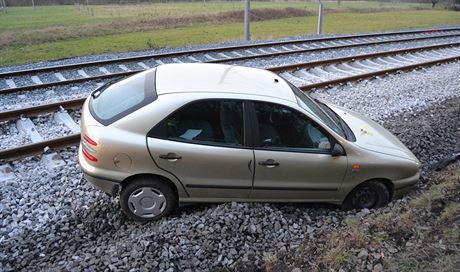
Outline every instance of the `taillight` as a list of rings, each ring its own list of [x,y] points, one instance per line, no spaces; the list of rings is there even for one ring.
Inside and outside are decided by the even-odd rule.
[[[90,161],[97,162],[97,158],[93,156],[92,156],[83,146],[82,151],[86,158],[90,160]]]
[[[97,143],[86,135],[84,135],[83,138],[90,144],[94,146],[97,146]]]
[[[96,152],[96,150],[92,147],[96,147],[97,145],[97,143],[89,137],[87,135],[83,135],[82,146],[82,151],[86,158],[91,161],[96,162],[97,162],[97,158],[94,156]]]

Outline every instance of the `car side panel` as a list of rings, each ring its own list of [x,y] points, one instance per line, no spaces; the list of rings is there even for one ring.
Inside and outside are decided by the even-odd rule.
[[[125,128],[120,121],[106,127],[98,124],[90,114],[87,107],[87,102],[83,107],[83,113],[84,117],[81,121],[81,133],[88,136],[97,143],[97,147],[93,147],[97,152],[93,155],[99,160],[96,162],[91,162],[80,152],[79,156],[80,164],[85,174],[95,177],[99,177],[119,183],[130,176],[141,174],[152,174],[162,176],[172,181],[177,189],[179,197],[188,197],[184,188],[178,180],[169,173],[157,167],[151,158],[146,145],[146,131]],[[139,110],[125,118],[130,118],[131,123],[137,123],[137,127],[141,123],[144,116],[143,112]]]
[[[321,201],[327,201],[336,200],[337,193],[341,186],[347,167],[347,157],[343,156],[333,157],[329,154],[290,152],[259,150],[255,150],[256,166],[253,191],[251,193],[251,199],[266,199],[270,198],[277,199],[303,199],[306,201],[316,200]],[[259,162],[272,159],[281,165],[271,168],[258,164]]]
[[[340,199],[345,199],[348,194],[358,185],[369,180],[386,180],[392,182],[394,189],[406,185],[405,179],[414,177],[414,184],[418,179],[419,166],[414,161],[371,151],[361,148],[351,143],[344,142],[342,145],[346,150],[349,162],[349,166],[343,183],[338,193]],[[353,169],[352,165],[359,165],[359,169]]]
[[[253,172],[252,166],[253,160],[253,149],[223,147],[179,142],[148,137],[148,146],[153,158],[158,166],[162,169],[169,172],[178,178],[184,185],[191,197],[228,198],[247,198],[252,184]],[[169,153],[175,153],[181,159],[173,160],[163,159],[159,157]]]

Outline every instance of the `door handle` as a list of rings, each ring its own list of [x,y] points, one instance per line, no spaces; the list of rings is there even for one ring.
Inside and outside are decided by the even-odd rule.
[[[172,162],[176,161],[182,158],[181,156],[178,156],[174,153],[171,152],[165,155],[162,155],[158,156],[162,159],[165,159]]]
[[[281,164],[277,162],[272,159],[269,159],[265,161],[261,161],[257,163],[262,166],[266,166],[268,168],[272,168],[276,167],[280,165]]]

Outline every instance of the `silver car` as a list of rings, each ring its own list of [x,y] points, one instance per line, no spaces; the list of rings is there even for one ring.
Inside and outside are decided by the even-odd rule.
[[[79,151],[79,160],[86,179],[105,192],[113,196],[120,195],[121,209],[132,219],[144,221],[157,219],[173,212],[180,202],[217,202],[240,201],[283,202],[324,202],[342,205],[347,209],[376,208],[386,205],[392,199],[408,191],[420,177],[420,162],[396,137],[379,125],[362,115],[346,109],[313,99],[279,76],[266,70],[235,66],[212,64],[170,64],[159,66],[117,82],[104,85],[93,92],[83,106],[81,121],[82,138]]]

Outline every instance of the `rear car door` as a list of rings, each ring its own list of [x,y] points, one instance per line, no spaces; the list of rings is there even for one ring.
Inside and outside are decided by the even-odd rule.
[[[330,201],[334,199],[344,177],[347,166],[347,156],[332,157],[330,153],[331,139],[325,130],[301,112],[282,105],[263,102],[254,102],[253,113],[256,131],[255,148],[255,169],[254,186],[250,197],[256,199],[272,199]]]
[[[171,114],[154,127],[149,133],[147,139],[149,150],[156,164],[161,168],[176,176],[185,186],[191,198],[248,198],[249,192],[252,185],[254,153],[252,147],[246,147],[245,136],[243,102],[238,100],[206,99],[192,102],[180,108]]]

